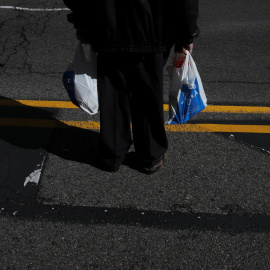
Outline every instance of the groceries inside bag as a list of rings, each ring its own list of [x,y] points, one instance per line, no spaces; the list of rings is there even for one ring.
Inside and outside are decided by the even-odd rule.
[[[198,73],[196,65],[192,57],[187,50],[187,55],[181,60],[181,54],[176,54],[176,60],[179,60],[174,62],[170,84],[169,95],[169,117],[165,124],[182,124],[188,121],[192,117],[203,110],[207,105],[207,101],[206,97],[199,73]]]
[[[63,76],[63,83],[67,92],[72,103],[91,115],[97,113],[99,105],[98,101],[97,80],[97,57],[91,46],[92,45],[87,45],[87,53],[84,49],[83,46],[80,42],[77,47],[73,62],[69,66]]]

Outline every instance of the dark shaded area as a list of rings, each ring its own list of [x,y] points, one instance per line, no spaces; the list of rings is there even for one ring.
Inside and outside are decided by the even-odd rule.
[[[32,182],[38,174],[44,163],[47,152],[47,146],[51,138],[53,130],[52,128],[47,129],[39,128],[13,127],[0,126],[0,196],[18,200],[19,201],[34,201],[37,190],[37,184]],[[25,106],[20,106],[19,102],[12,100],[15,106],[16,107],[0,106],[0,117],[8,119],[16,118],[43,119],[53,119],[54,112],[42,110]],[[1,96],[1,100],[12,101]]]
[[[46,157],[47,151],[52,153],[65,159],[72,160],[82,163],[86,163],[101,169],[97,162],[96,153],[98,149],[99,139],[99,133],[94,131],[74,127],[70,127],[62,123],[60,128],[15,127],[10,127],[0,126],[0,197],[4,197],[21,201],[31,201],[35,200],[35,196],[37,189],[37,184],[29,182],[25,187],[26,178],[38,169],[42,168]],[[49,108],[43,109],[33,107],[25,106],[14,100],[7,99],[0,96],[0,99],[10,100],[16,106],[0,106],[0,118],[45,119],[54,121],[56,126],[61,124],[55,117],[58,110]],[[133,161],[126,161],[125,164],[132,166]]]
[[[223,133],[224,136],[230,136],[230,138],[235,140],[238,142],[240,142],[258,149],[263,151],[266,153],[270,154],[270,134],[250,133],[230,133],[230,135]]]
[[[97,156],[99,141],[99,132],[69,126],[58,121],[54,116],[58,114],[58,109],[52,108],[39,108],[26,106],[21,104],[17,101],[0,96],[0,100],[5,100],[12,102],[13,106],[0,106],[0,118],[33,119],[44,119],[54,121],[56,127],[61,125],[61,128],[20,127],[16,127],[0,126],[0,196],[22,202],[31,202],[35,201],[35,197],[38,187],[36,184],[30,182],[24,187],[25,179],[30,176],[35,170],[42,168],[48,151],[62,158],[88,164],[99,169],[103,169],[98,161]],[[126,159],[123,164],[129,167],[137,170],[136,161],[136,154],[133,152],[127,154]]]
[[[56,205],[30,204],[32,205],[20,205],[10,201],[0,201],[0,214],[11,217],[33,221],[42,220],[47,220],[51,222],[67,222],[79,224],[109,224],[153,228],[165,230],[179,230],[220,231],[230,233],[259,232],[270,232],[270,216],[256,213],[248,213],[244,212],[236,206],[224,206],[223,210],[225,214],[198,213],[174,211],[161,211],[141,210],[129,208],[99,207],[91,207]]]
[[[45,148],[51,135],[50,129],[45,132],[38,133],[36,129],[34,133],[25,129],[5,129],[1,126],[0,131],[0,197],[5,196],[13,199],[17,198],[20,200],[33,200],[37,191],[37,184],[30,182],[35,180],[43,166],[47,152]],[[18,146],[12,144],[12,140],[19,142],[22,141],[22,145]],[[2,139],[5,136],[10,136],[9,139],[10,143]],[[28,141],[33,148],[24,148]],[[32,137],[32,135],[37,135],[37,138]]]

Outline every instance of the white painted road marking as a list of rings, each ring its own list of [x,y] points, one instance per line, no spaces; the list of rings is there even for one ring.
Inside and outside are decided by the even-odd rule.
[[[37,165],[37,169],[33,172],[25,179],[24,186],[25,187],[29,182],[34,183],[37,185],[39,184],[40,177],[41,175],[41,171],[42,171],[45,160],[45,155],[42,162],[42,163]]]
[[[47,8],[30,8],[24,7],[8,6],[0,6],[0,9],[9,9],[25,11],[47,11],[45,12],[52,11],[70,11],[70,9],[66,8],[51,8],[53,9]]]

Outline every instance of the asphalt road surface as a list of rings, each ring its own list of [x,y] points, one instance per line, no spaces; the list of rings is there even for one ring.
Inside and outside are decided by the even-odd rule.
[[[63,73],[73,57],[78,42],[75,37],[73,26],[66,21],[66,16],[69,12],[60,0],[43,1],[39,0],[1,0],[0,9],[0,214],[0,270],[49,269],[202,269],[270,269],[270,137],[270,91],[269,0],[203,0],[200,4],[200,37],[196,40],[193,55],[202,79],[208,100],[208,110],[197,115],[187,124],[177,130],[168,131],[169,147],[167,164],[151,177],[138,172],[135,165],[136,155],[132,147],[118,173],[108,173],[96,168],[93,156],[98,144],[98,127],[99,115],[88,116],[81,110],[72,107],[61,81]],[[168,104],[169,73],[173,52],[164,70],[164,104]]]

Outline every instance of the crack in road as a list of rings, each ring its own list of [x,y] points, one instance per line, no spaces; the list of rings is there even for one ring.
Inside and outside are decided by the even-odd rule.
[[[17,43],[14,44],[14,39],[10,39],[9,36],[3,38],[2,51],[2,55],[0,59],[1,67],[1,72],[9,75],[14,74],[14,70],[18,69],[20,73],[38,73],[33,70],[33,65],[29,61],[30,57],[29,48],[33,43],[36,38],[41,38],[45,33],[47,29],[47,25],[51,17],[49,13],[42,14],[41,17],[34,13],[28,14],[21,12],[17,12],[17,15],[11,18],[9,18],[0,23],[0,29],[4,32],[9,32],[4,28],[13,28],[15,33],[19,33],[19,38],[16,39]],[[14,62],[14,58],[21,58],[20,66],[15,67],[10,63]],[[35,24],[31,23],[31,22],[35,21]],[[34,35],[35,38],[31,40]],[[13,21],[14,25],[12,26]]]

